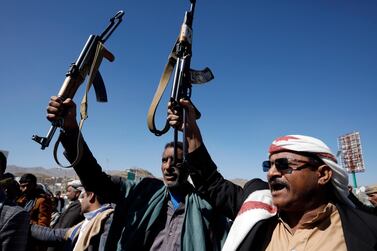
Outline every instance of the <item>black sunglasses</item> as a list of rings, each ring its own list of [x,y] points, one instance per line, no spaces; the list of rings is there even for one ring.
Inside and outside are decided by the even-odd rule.
[[[279,172],[290,173],[291,173],[296,170],[300,170],[305,168],[309,166],[317,166],[320,164],[317,160],[311,159],[308,160],[310,161],[305,161],[296,159],[284,158],[280,158],[273,161],[265,161],[262,163],[263,171],[267,173],[274,163],[276,168]],[[292,168],[291,165],[293,164],[292,162],[304,163],[305,164],[296,168]]]

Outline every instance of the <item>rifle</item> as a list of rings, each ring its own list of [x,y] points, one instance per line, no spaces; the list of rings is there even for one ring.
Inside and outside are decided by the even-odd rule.
[[[192,27],[195,8],[196,0],[190,0],[190,10],[185,12],[184,20],[177,40],[170,54],[159,84],[148,112],[147,121],[149,130],[157,136],[160,136],[166,133],[170,127],[168,121],[166,121],[165,126],[162,130],[157,130],[154,119],[159,102],[172,74],[174,67],[175,69],[173,84],[170,97],[170,101],[174,108],[182,112],[183,124],[186,124],[186,111],[179,104],[179,100],[183,98],[189,100],[190,100],[192,92],[192,84],[203,84],[213,79],[214,77],[211,71],[208,67],[200,71],[191,69],[190,67],[192,54]],[[174,149],[173,164],[176,164],[178,133],[178,129],[174,128]],[[183,132],[183,162],[186,163],[187,155],[186,131],[184,127]],[[198,109],[194,106],[197,120],[201,115]]]
[[[107,28],[103,31],[101,35],[90,35],[77,60],[71,64],[66,75],[66,77],[59,91],[57,96],[64,101],[66,98],[73,98],[80,85],[83,83],[87,75],[91,76],[88,85],[93,84],[98,102],[107,102],[107,95],[104,83],[101,75],[98,69],[103,57],[112,62],[115,60],[114,55],[103,46],[106,41],[121,22],[124,15],[124,11],[118,11],[115,16],[110,19],[110,23]],[[33,134],[32,139],[41,145],[42,150],[49,146],[50,142],[52,139],[56,129],[63,126],[63,119],[58,119],[60,120],[53,121],[46,137],[41,137]]]

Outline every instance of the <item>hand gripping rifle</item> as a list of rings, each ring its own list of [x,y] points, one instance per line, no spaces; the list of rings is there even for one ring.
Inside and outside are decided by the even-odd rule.
[[[170,54],[159,84],[148,112],[147,121],[149,130],[157,136],[160,136],[166,133],[170,127],[168,121],[166,121],[165,126],[162,130],[157,130],[154,119],[157,107],[170,79],[174,68],[175,70],[173,84],[170,97],[170,101],[175,108],[182,111],[183,124],[186,124],[186,111],[179,104],[179,100],[183,98],[190,100],[191,94],[192,84],[203,84],[213,79],[214,77],[210,69],[207,67],[203,70],[199,71],[190,69],[190,66],[192,54],[192,27],[196,0],[190,0],[191,5],[189,11],[186,11],[184,19],[179,36]],[[176,164],[178,133],[178,129],[174,129],[174,151],[173,164]],[[183,130],[183,143],[184,163],[185,163],[187,152],[187,146],[185,138],[186,134],[185,127]],[[194,107],[197,119],[201,116],[200,112]]]
[[[124,11],[119,11],[115,16],[110,19],[110,23],[100,36],[96,35],[90,35],[76,62],[71,64],[64,81],[57,96],[63,100],[63,101],[68,98],[73,98],[80,85],[83,83],[87,75],[91,76],[88,83],[87,92],[91,84],[93,84],[98,102],[107,102],[107,94],[103,80],[98,69],[101,63],[103,57],[111,62],[114,61],[114,57],[112,53],[106,49],[103,45],[120,23],[124,15]],[[50,123],[52,124],[48,132],[46,137],[41,137],[36,135],[32,135],[32,139],[41,145],[42,150],[49,146],[49,144],[57,128],[63,126],[63,120],[61,119]]]

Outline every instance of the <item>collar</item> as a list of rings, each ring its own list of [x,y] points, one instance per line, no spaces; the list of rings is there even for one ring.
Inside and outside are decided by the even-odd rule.
[[[316,215],[311,219],[307,221],[302,223],[301,229],[307,229],[312,228],[318,225],[325,220],[332,214],[337,210],[336,206],[330,202],[329,202],[323,209],[318,211]],[[279,215],[278,219],[282,222],[286,229],[288,229],[292,233],[291,228]]]
[[[169,191],[170,199],[170,200],[172,203],[174,210],[178,209],[181,203],[183,203],[185,199],[184,196],[180,195],[175,195],[170,192]]]
[[[319,211],[318,212],[316,216],[314,218],[303,223],[303,226],[306,228],[311,227],[317,225],[321,222],[328,218],[330,215],[336,211],[337,211],[337,209],[335,205],[329,202],[326,206],[326,207]]]
[[[103,205],[99,208],[95,210],[83,214],[86,220],[90,220],[100,213],[108,209],[112,208],[113,207],[109,204],[105,204]]]

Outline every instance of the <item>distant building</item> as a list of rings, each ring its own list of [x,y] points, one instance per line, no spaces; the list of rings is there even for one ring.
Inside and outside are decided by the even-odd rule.
[[[125,174],[124,177],[125,177],[129,180],[139,181],[144,178],[147,177],[154,177],[151,173],[143,169],[139,168],[130,168],[125,170]]]

